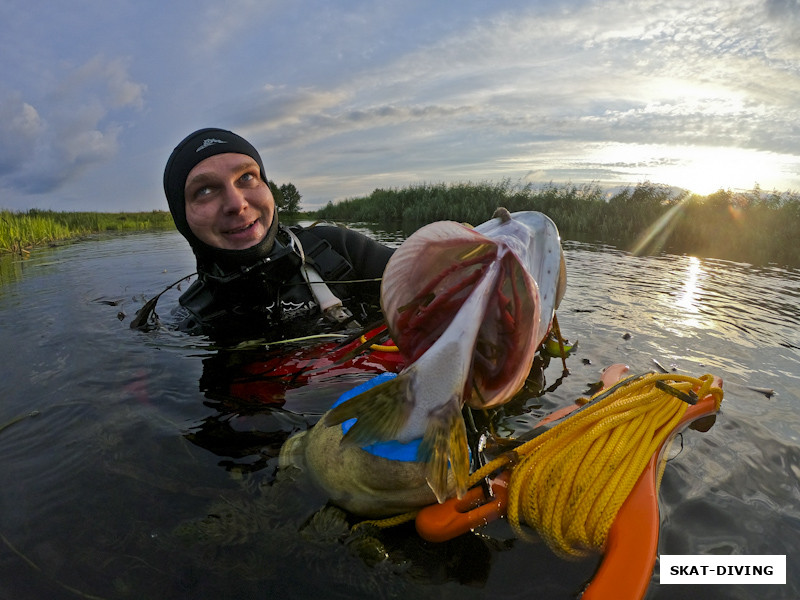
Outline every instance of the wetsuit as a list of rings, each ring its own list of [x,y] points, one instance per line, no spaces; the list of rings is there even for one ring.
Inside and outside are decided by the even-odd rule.
[[[324,318],[302,268],[303,260],[317,272],[333,294],[340,299],[355,319],[364,319],[369,314],[377,314],[381,276],[393,250],[360,233],[340,227],[322,225],[309,228],[280,226],[269,254],[251,264],[223,270],[218,263],[198,260],[198,278],[180,298],[180,308],[175,312],[180,330],[192,333],[204,333],[223,340],[286,337],[286,325],[291,322],[291,335],[296,336],[303,333],[303,325],[316,331],[336,329],[343,325]]]

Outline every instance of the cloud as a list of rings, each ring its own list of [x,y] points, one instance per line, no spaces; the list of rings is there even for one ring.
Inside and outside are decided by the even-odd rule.
[[[34,156],[36,141],[43,131],[43,123],[38,113],[34,107],[23,101],[19,93],[7,93],[0,101],[0,178],[18,170]]]
[[[254,28],[262,28],[272,10],[271,5],[278,3],[261,0],[209,0],[192,5],[189,12],[193,26],[192,33],[186,39],[189,43],[193,52],[208,56],[220,51],[227,46],[239,40],[247,37],[245,33]],[[267,31],[263,35],[270,35]]]
[[[800,1],[796,0],[765,0],[765,6],[767,13],[772,19],[779,20],[787,18],[795,20],[800,20]]]
[[[88,168],[105,162],[117,153],[119,136],[123,126],[117,119],[128,109],[141,110],[144,105],[145,86],[132,80],[128,75],[126,61],[95,56],[82,65],[65,68],[61,78],[40,98],[25,100],[19,91],[6,92],[0,113],[0,180],[7,187],[26,193],[40,194],[56,190]]]
[[[68,68],[62,79],[51,92],[51,99],[67,104],[75,103],[71,106],[93,103],[99,103],[111,109],[127,107],[143,108],[146,85],[132,81],[128,73],[127,61],[119,58],[111,59],[99,55],[93,57],[83,64],[75,68]]]
[[[559,137],[589,141],[646,139],[658,136],[675,143],[698,144],[730,143],[744,145],[760,142],[755,133],[768,120],[775,123],[772,133],[800,151],[800,142],[786,126],[795,116],[797,77],[779,83],[788,66],[770,58],[767,50],[772,44],[764,19],[752,20],[758,15],[751,4],[723,11],[729,3],[678,3],[672,7],[645,2],[591,4],[572,11],[502,15],[356,76],[341,85],[358,101],[331,105],[311,115],[298,106],[288,140],[335,135],[372,126],[383,127],[392,120],[386,113],[390,107],[397,121],[413,122],[435,134],[446,129],[472,128],[476,137],[526,134],[534,138]],[[774,86],[752,93],[755,72],[771,79]],[[422,106],[437,107],[426,115],[418,111]],[[793,91],[780,95],[781,88]]]
[[[291,128],[304,124],[308,118],[317,115],[324,114],[347,102],[353,95],[341,89],[321,90],[308,87],[291,88],[285,85],[281,86],[266,85],[233,104],[228,102],[218,107],[218,112],[224,115],[226,120],[230,120],[238,127],[252,132],[280,130],[283,126]]]
[[[724,146],[800,154],[797,59],[775,36],[772,18],[761,3],[680,2],[582,3],[554,10],[533,6],[526,11],[499,12],[368,67],[342,74],[328,86],[265,86],[229,113],[291,178],[343,185],[341,172],[350,172],[350,181],[374,182],[394,179],[397,185],[418,179],[523,177],[528,171],[610,177],[621,176],[634,170],[612,160],[604,167],[602,160],[570,160],[591,148],[614,144],[632,148],[660,143],[674,154],[646,161],[642,169],[680,163],[680,148]],[[313,202],[314,191],[305,195]]]
[[[695,148],[720,147],[800,157],[800,37],[799,0],[695,1],[505,0],[448,4],[305,0],[295,3],[226,0],[170,3],[155,12],[149,4],[121,0],[119,11],[92,18],[82,11],[37,19],[22,11],[6,22],[27,21],[0,36],[8,71],[0,79],[0,185],[30,191],[59,190],[58,198],[102,185],[106,170],[118,170],[133,183],[137,160],[144,171],[158,171],[172,145],[195,126],[214,125],[236,129],[262,150],[270,175],[300,185],[307,206],[372,185],[404,186],[410,182],[522,178],[528,173],[568,174],[573,180],[606,176],[612,181],[639,168],[674,175],[683,155]],[[611,159],[601,149],[614,145],[649,156],[647,144],[663,145],[665,162]],[[147,190],[129,191],[135,201],[158,194],[158,176]],[[780,180],[795,186],[796,172]],[[152,31],[145,43],[137,34]]]

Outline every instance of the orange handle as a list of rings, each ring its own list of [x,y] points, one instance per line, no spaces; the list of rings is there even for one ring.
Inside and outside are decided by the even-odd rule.
[[[490,481],[493,498],[486,499],[482,486],[471,488],[461,499],[451,498],[442,503],[428,506],[420,510],[416,518],[416,530],[422,538],[432,542],[444,542],[464,534],[471,530],[487,524],[506,514],[508,475],[505,471]]]

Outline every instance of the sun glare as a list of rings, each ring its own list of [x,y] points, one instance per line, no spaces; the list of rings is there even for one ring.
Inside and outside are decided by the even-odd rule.
[[[682,188],[699,195],[708,195],[721,189],[750,190],[757,184],[764,188],[784,190],[790,187],[787,175],[789,158],[780,154],[737,148],[694,146],[678,146],[615,144],[602,149],[599,154],[600,161],[613,166],[619,177],[627,176],[635,181],[650,181]]]
[[[693,256],[689,256],[675,259],[674,267],[665,272],[665,283],[673,292],[670,296],[671,301],[666,303],[660,311],[658,318],[661,326],[679,336],[683,337],[691,334],[693,330],[709,328],[713,326],[702,309],[703,300],[702,283],[707,275],[700,260]]]
[[[706,277],[701,262],[697,257],[688,256],[688,264],[685,273],[681,293],[677,298],[675,305],[680,312],[678,331],[685,332],[686,328],[697,329],[709,326],[707,319],[703,317],[700,307],[700,281]]]
[[[693,313],[698,312],[697,302],[698,284],[698,276],[701,270],[700,260],[696,257],[688,256],[688,265],[681,295],[678,298],[676,305],[688,312]]]
[[[687,148],[685,163],[664,168],[666,181],[700,195],[708,195],[722,189],[751,189],[760,181],[774,180],[779,173],[779,167],[774,158],[765,153],[729,148]]]

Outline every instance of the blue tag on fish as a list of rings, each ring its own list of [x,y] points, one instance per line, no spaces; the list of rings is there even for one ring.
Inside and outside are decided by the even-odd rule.
[[[402,443],[398,441],[390,441],[371,444],[361,448],[367,452],[391,460],[410,462],[416,461],[418,449],[422,440],[417,439],[407,443]],[[384,382],[396,377],[396,373],[383,373],[342,394],[331,408],[336,406]],[[347,433],[357,419],[345,420],[341,425],[343,434]]]

